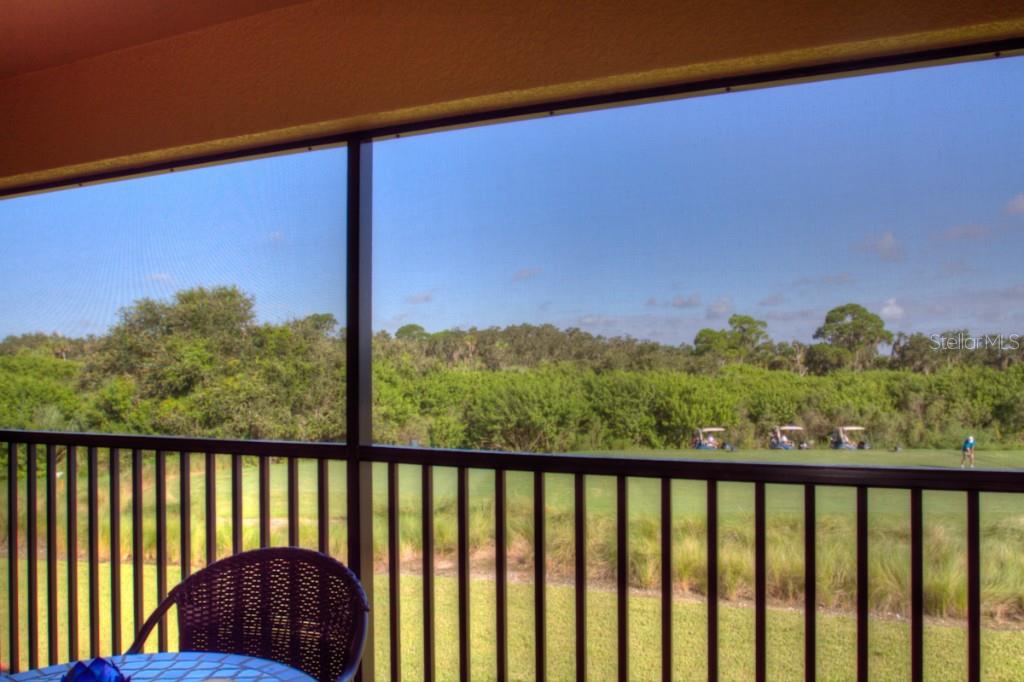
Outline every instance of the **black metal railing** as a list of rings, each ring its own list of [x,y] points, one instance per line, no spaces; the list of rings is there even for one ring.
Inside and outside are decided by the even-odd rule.
[[[371,514],[372,463],[386,463],[387,570],[391,596],[385,613],[375,609],[375,617],[386,618],[390,642],[390,680],[401,679],[400,518],[399,465],[417,465],[422,471],[423,680],[436,679],[434,527],[434,471],[438,466],[455,469],[457,623],[459,680],[470,678],[473,633],[470,622],[469,471],[485,469],[494,473],[496,678],[509,679],[507,472],[530,472],[533,476],[535,678],[544,680],[548,655],[546,625],[545,486],[547,474],[571,474],[574,506],[576,678],[587,679],[587,528],[585,483],[588,476],[611,476],[615,481],[617,556],[615,573],[618,679],[629,680],[629,479],[650,477],[660,481],[661,647],[663,680],[671,680],[673,651],[672,480],[706,481],[707,643],[706,660],[709,679],[717,679],[719,670],[718,603],[718,488],[723,481],[754,484],[754,671],[758,681],[767,677],[766,484],[801,485],[804,491],[804,667],[807,680],[816,674],[815,495],[817,486],[849,486],[856,490],[856,655],[858,680],[869,679],[868,489],[893,488],[910,490],[910,656],[912,679],[923,678],[923,587],[922,492],[930,489],[966,492],[968,679],[981,679],[980,492],[1024,492],[1024,472],[976,470],[965,476],[958,470],[693,461],[665,459],[448,451],[378,446],[353,447],[339,444],[262,442],[0,430],[7,456],[8,667],[40,667],[38,468],[41,448],[45,448],[46,639],[49,663],[67,659],[121,652],[122,583],[120,571],[122,454],[130,451],[132,606],[136,633],[146,615],[167,592],[169,580],[185,579],[192,566],[191,474],[193,458],[204,457],[205,515],[203,546],[207,563],[218,558],[216,459],[230,458],[230,553],[243,549],[242,457],[258,457],[257,523],[259,545],[271,543],[270,460],[286,459],[287,543],[299,544],[299,461],[316,461],[316,547],[331,553],[331,531],[343,531],[349,539],[358,526],[373,527],[361,514]],[[358,449],[360,475],[346,477],[346,493],[361,485],[361,506],[348,507],[343,528],[331,528],[328,464],[347,461]],[[145,596],[143,530],[144,458],[153,458],[154,512],[156,591]],[[88,614],[78,613],[78,458],[86,456]],[[109,530],[105,548],[110,558],[110,600],[101,604],[99,470],[102,452],[109,465]],[[178,456],[180,531],[177,541],[178,575],[169,574],[167,456]],[[58,602],[57,482],[60,456],[64,459],[67,539],[65,554],[68,592],[66,604]],[[86,617],[90,641],[86,651],[78,647],[78,623]],[[68,608],[65,642],[60,642],[58,612]],[[165,619],[159,629],[158,648],[168,647],[168,625]],[[365,557],[372,557],[372,532],[363,537]],[[374,679],[372,655],[364,668],[363,680]],[[19,517],[24,519],[25,544],[20,548]],[[372,562],[359,567],[365,585]],[[23,588],[20,562],[26,562]],[[28,634],[22,642],[22,619]]]
[[[40,621],[38,573],[39,556],[37,491],[39,446],[45,446],[47,623],[47,661],[52,664],[65,658],[60,652],[58,614],[67,613],[66,642],[67,659],[122,652],[121,514],[123,510],[121,461],[123,452],[130,451],[132,602],[136,633],[147,615],[145,588],[143,499],[145,455],[150,455],[154,468],[152,479],[154,502],[156,591],[148,605],[151,610],[167,592],[169,578],[175,581],[188,577],[192,568],[191,471],[194,455],[205,457],[205,559],[208,564],[218,558],[215,456],[230,455],[232,478],[230,552],[242,551],[242,456],[256,456],[260,459],[259,538],[261,547],[270,544],[267,464],[272,456],[288,457],[288,543],[298,544],[296,464],[299,458],[312,458],[324,463],[337,458],[336,447],[313,444],[279,444],[187,439],[0,431],[7,462],[7,535],[6,558],[8,566],[8,669],[18,671],[22,659],[21,620],[26,620],[27,665],[39,667]],[[79,647],[79,531],[78,468],[82,453],[86,457],[87,595],[88,648]],[[176,553],[179,576],[168,575],[167,456],[176,455],[180,464],[178,494],[180,519]],[[101,451],[109,465],[109,529],[104,548],[108,554],[110,589],[100,589],[100,503],[99,468]],[[65,480],[66,548],[62,557],[67,564],[66,601],[59,604],[57,522],[57,481],[62,473]],[[25,590],[20,589],[19,516],[24,510],[26,579]],[[326,552],[328,519],[321,504],[318,525],[319,549]],[[160,650],[168,647],[167,619],[161,621],[157,639]],[[320,494],[325,501],[329,490],[321,465]],[[109,623],[100,617],[103,606],[109,606]],[[109,595],[109,602],[101,605],[101,593]],[[24,489],[24,505],[20,504],[19,488]],[[63,461],[63,472],[58,470],[58,453]],[[110,642],[107,650],[100,650],[103,640]]]

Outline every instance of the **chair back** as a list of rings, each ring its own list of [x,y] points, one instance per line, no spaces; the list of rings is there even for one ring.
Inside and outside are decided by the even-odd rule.
[[[181,651],[210,651],[248,655],[275,660],[303,671],[320,682],[334,682],[353,678],[361,656],[366,634],[369,608],[365,594],[357,578],[349,569],[333,558],[312,550],[290,547],[275,547],[244,552],[218,561],[197,572],[173,589],[165,601],[178,607],[179,643]],[[148,632],[144,626],[136,643],[139,649]],[[159,606],[151,621],[161,614]]]

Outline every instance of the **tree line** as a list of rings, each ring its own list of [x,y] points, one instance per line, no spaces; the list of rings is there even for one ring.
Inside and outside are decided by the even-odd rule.
[[[373,336],[374,436],[378,442],[465,448],[537,451],[686,447],[695,426],[720,425],[730,428],[730,440],[741,446],[762,446],[771,426],[796,420],[818,439],[839,422],[864,422],[876,443],[914,447],[950,447],[969,429],[986,444],[1020,445],[1024,428],[1024,352],[1015,347],[988,347],[967,352],[935,349],[935,339],[920,334],[894,335],[879,317],[855,303],[829,310],[812,343],[771,340],[765,321],[733,314],[726,329],[702,329],[691,344],[669,345],[627,337],[607,337],[541,324],[432,332],[414,324]],[[318,314],[277,324],[257,322],[253,298],[233,287],[183,289],[167,302],[143,298],[120,312],[117,322],[103,335],[78,338],[41,334],[10,336],[0,342],[0,425],[16,428],[324,441],[345,439],[345,331],[331,314]],[[969,336],[964,329],[945,334],[952,339]]]

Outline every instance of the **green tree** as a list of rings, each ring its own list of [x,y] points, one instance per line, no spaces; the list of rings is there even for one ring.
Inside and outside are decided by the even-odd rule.
[[[849,303],[832,309],[827,313],[824,324],[815,331],[814,339],[822,339],[832,346],[848,351],[854,368],[863,369],[870,367],[877,352],[878,345],[882,343],[892,343],[894,334],[886,330],[882,318],[858,304]]]
[[[703,359],[714,367],[719,367],[731,362],[749,362],[764,366],[768,364],[768,356],[771,350],[771,340],[767,332],[767,323],[747,315],[734,314],[728,319],[729,329],[721,330],[706,328],[699,331],[694,340],[694,356]]]
[[[736,344],[734,336],[728,331],[704,328],[697,333],[694,340],[694,354],[699,357],[711,357],[721,362],[739,360],[739,349]]]
[[[808,347],[805,354],[805,362],[808,369],[812,374],[825,375],[837,370],[847,368],[852,363],[851,353],[845,348],[822,343],[818,343]]]
[[[890,365],[894,368],[929,374],[948,364],[956,357],[956,353],[944,352],[937,347],[931,338],[920,333],[907,334],[899,333],[895,337],[892,348]]]
[[[771,340],[767,332],[767,323],[747,315],[733,314],[728,321],[735,344],[747,358],[763,345]]]
[[[397,329],[393,338],[400,340],[421,341],[429,338],[429,334],[420,324],[407,324]]]

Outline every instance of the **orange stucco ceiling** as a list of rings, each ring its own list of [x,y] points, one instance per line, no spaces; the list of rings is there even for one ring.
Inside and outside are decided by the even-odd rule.
[[[85,0],[0,0],[0,190],[8,192],[213,154],[242,152],[257,147],[394,125],[722,77],[755,75],[782,69],[1024,38],[1024,3],[1001,0],[860,0],[856,3],[813,0],[591,0],[583,4],[556,0],[473,1],[469,0]]]
[[[57,66],[108,52],[146,43],[201,28],[305,1],[299,0],[4,0],[0,7],[0,80],[15,75]]]

